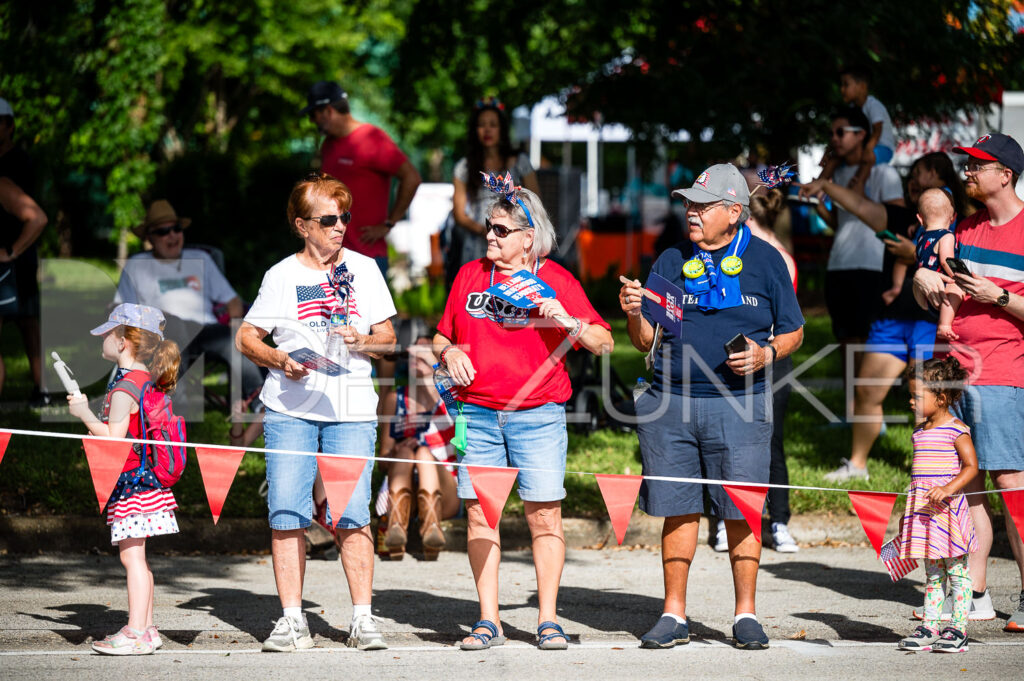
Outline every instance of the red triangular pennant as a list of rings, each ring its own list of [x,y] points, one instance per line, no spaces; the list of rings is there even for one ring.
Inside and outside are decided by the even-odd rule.
[[[11,433],[7,432],[0,432],[0,462],[2,462],[5,453],[9,443],[11,437]]]
[[[317,455],[317,463],[324,485],[333,526],[337,526],[341,519],[365,466],[372,465],[372,461],[367,459]]]
[[[475,466],[467,466],[471,481],[489,526],[493,529],[497,526],[507,499],[518,473],[518,468],[494,468]]]
[[[1006,507],[1016,527],[1019,536],[1024,537],[1024,490],[1016,490],[1014,491],[1001,492]]]
[[[879,556],[893,507],[898,495],[893,493],[888,493],[857,491],[849,491],[848,494],[854,509],[871,544]]]
[[[597,474],[595,476],[604,499],[618,544],[622,544],[631,516],[643,478],[638,475],[625,475]]]
[[[196,456],[215,526],[218,523],[226,497],[235,476],[241,460],[245,453],[244,449],[228,449],[195,447]]]
[[[724,489],[743,515],[758,542],[761,542],[761,519],[768,488],[761,486],[745,486],[723,485]]]
[[[81,441],[85,450],[101,513],[105,507],[132,450],[132,443],[127,441],[116,441],[102,440],[86,437]]]

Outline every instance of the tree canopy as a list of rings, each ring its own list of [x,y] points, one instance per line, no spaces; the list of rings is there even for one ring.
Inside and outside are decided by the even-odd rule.
[[[586,0],[498,2],[494,0],[251,0],[237,4],[200,0],[51,0],[0,4],[0,94],[15,106],[19,139],[31,146],[47,177],[51,207],[70,215],[69,177],[99,196],[117,235],[142,219],[143,201],[179,180],[179,192],[195,211],[227,215],[237,200],[268,201],[258,182],[281,182],[285,171],[306,163],[318,140],[311,125],[297,114],[309,85],[317,79],[336,79],[350,92],[357,114],[387,126],[414,160],[435,149],[449,156],[459,155],[469,110],[479,97],[497,95],[509,105],[530,104],[549,94],[560,94],[577,119],[627,124],[644,141],[681,129],[715,139],[717,156],[761,145],[782,157],[822,131],[818,115],[839,105],[837,68],[852,61],[869,64],[875,76],[872,88],[897,119],[935,117],[998,100],[1001,90],[1024,86],[1024,36],[1011,32],[1010,0],[908,0],[897,3],[836,3],[829,0],[632,0]]]

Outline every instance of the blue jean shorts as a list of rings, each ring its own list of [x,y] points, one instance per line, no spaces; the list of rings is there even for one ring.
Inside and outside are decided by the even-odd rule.
[[[981,385],[968,387],[959,401],[953,406],[952,413],[971,428],[971,435],[977,454],[980,470],[1024,471],[1024,439],[1021,432],[1021,425],[1024,421],[1024,388],[1009,386]]]
[[[644,475],[768,483],[771,457],[773,398],[771,391],[736,398],[738,405],[723,397],[694,397],[662,392],[652,388],[641,395],[636,402],[639,441]],[[664,517],[698,514],[704,510],[703,484],[644,479],[639,493],[640,509],[651,516]],[[721,485],[706,485],[715,517],[725,519],[742,519],[743,515]]]
[[[264,432],[267,449],[274,449],[351,455],[369,457],[338,525],[342,529],[358,529],[370,523],[369,503],[377,425],[375,421],[357,422],[332,422],[303,419],[267,409],[264,418]],[[266,453],[266,474],[268,485],[269,524],[272,530],[294,530],[309,527],[313,513],[312,491],[317,471],[316,456]],[[331,511],[328,503],[328,521],[333,523]]]
[[[866,343],[868,351],[889,354],[905,362],[909,360],[921,361],[932,358],[936,338],[937,324],[926,320],[896,319],[881,318],[872,323]]]
[[[464,404],[463,413],[467,420],[467,447],[458,462],[470,465],[504,466],[520,468],[517,478],[519,496],[523,501],[540,502],[558,501],[565,498],[564,480],[568,440],[564,404],[548,403],[534,408],[512,411],[498,410],[471,404]],[[462,499],[477,499],[466,467],[458,468],[458,496]]]

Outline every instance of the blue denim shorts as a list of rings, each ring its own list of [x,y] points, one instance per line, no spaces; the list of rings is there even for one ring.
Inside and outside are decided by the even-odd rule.
[[[557,501],[565,498],[564,479],[568,438],[567,437],[564,404],[548,403],[534,408],[514,411],[503,411],[471,404],[464,404],[463,413],[467,420],[467,447],[458,462],[473,465],[505,466],[523,469],[531,468],[544,470],[520,470],[517,477],[519,497],[524,501],[541,502]],[[461,499],[477,499],[466,467],[458,467],[458,494]]]
[[[354,529],[366,526],[370,521],[369,502],[377,426],[375,421],[357,422],[332,422],[303,419],[267,409],[264,416],[264,432],[267,449],[276,449],[362,456],[370,458],[365,466],[338,524],[340,529]],[[266,474],[268,485],[269,524],[272,530],[293,530],[310,526],[313,512],[312,490],[317,471],[316,456],[266,453]],[[331,510],[328,503],[328,520],[332,523]]]
[[[711,479],[744,482],[768,483],[771,455],[773,400],[771,391],[738,397],[738,407],[725,397],[693,397],[661,392],[652,388],[641,395],[636,404],[640,448],[644,475]],[[651,516],[668,517],[701,513],[704,509],[703,484],[644,479],[639,493],[640,509]],[[706,485],[715,517],[725,519],[743,519],[742,514],[722,486]]]
[[[898,319],[889,319],[881,318],[872,323],[866,343],[866,351],[889,354],[905,362],[909,360],[922,361],[932,358],[936,338],[937,324],[926,320]]]
[[[1019,471],[1024,470],[1024,439],[1021,432],[1021,425],[1024,421],[1024,388],[1009,386],[982,385],[968,387],[959,401],[953,406],[952,413],[971,428],[971,435],[977,454],[980,470],[1002,470]]]

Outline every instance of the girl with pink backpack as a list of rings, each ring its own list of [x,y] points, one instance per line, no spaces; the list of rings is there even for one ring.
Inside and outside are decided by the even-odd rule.
[[[92,330],[91,334],[103,337],[102,357],[117,363],[117,369],[104,400],[101,418],[91,411],[86,396],[68,396],[70,414],[81,419],[93,436],[152,439],[155,397],[166,406],[162,427],[169,423],[181,428],[180,417],[173,417],[167,395],[175,390],[180,362],[179,346],[163,337],[164,315],[154,307],[126,303],[117,306],[104,324]],[[129,623],[119,631],[92,645],[97,653],[113,655],[150,655],[163,644],[153,621],[154,580],[145,553],[146,537],[179,532],[174,511],[177,506],[173,495],[160,478],[168,481],[165,452],[174,447],[152,447],[135,444],[106,506],[107,523],[111,529],[111,543],[118,545],[121,561],[127,573]],[[184,440],[183,428],[173,439]],[[175,473],[180,478],[180,466]]]

